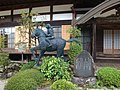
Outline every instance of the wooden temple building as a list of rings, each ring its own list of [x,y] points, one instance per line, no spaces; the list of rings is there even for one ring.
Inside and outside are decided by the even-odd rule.
[[[93,8],[85,14],[80,18],[73,23],[74,24],[79,26],[82,27],[83,32],[85,29],[88,36],[89,35],[91,37],[89,38],[91,43],[89,44],[91,45],[90,50],[92,55],[96,61],[100,61],[107,62],[105,61],[112,62],[119,62],[120,60],[120,0],[107,0],[105,1]]]
[[[16,30],[15,28],[16,26],[20,26],[20,22],[19,19],[21,18],[20,13],[21,9],[22,10],[28,13],[32,11],[34,11],[38,13],[42,16],[46,18],[45,19],[40,17],[35,19],[37,20],[35,21],[43,20],[44,23],[49,23],[52,25],[55,35],[55,37],[61,37],[65,39],[69,39],[70,37],[66,32],[66,31],[71,25],[80,27],[81,29],[82,36],[81,37],[82,43],[85,50],[89,51],[94,58],[95,61],[99,60],[103,60],[103,63],[105,60],[120,61],[120,0],[59,0],[10,0],[1,0],[0,5],[0,34],[3,35],[7,35],[7,39],[5,43],[4,42],[5,48],[0,47],[5,51],[9,52],[10,56],[11,59],[16,60],[21,58],[21,52],[18,51],[15,47],[15,38],[16,38],[15,34]],[[26,51],[25,53],[24,51],[24,57],[25,59],[30,57],[31,53]],[[66,51],[68,48],[70,47],[66,47]]]

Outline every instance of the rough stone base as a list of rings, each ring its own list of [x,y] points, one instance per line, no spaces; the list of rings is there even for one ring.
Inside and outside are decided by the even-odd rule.
[[[72,82],[80,86],[88,85],[92,85],[91,86],[96,84],[96,77],[90,77],[86,78],[78,77],[73,77]]]

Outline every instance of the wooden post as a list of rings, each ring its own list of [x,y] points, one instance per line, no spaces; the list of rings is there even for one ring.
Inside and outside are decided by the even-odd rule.
[[[114,30],[112,30],[112,56],[114,53]]]
[[[31,32],[30,21],[29,24],[29,50],[31,47]],[[32,8],[29,8],[29,18],[31,19],[30,13],[31,13]]]
[[[92,55],[95,62],[96,58],[96,22],[94,22],[92,26],[93,28],[93,36],[92,45],[93,43],[92,48]]]
[[[76,12],[74,8],[74,6],[71,7],[72,11],[72,26],[75,27],[74,23],[76,19]]]
[[[11,13],[11,22],[13,22],[14,21],[13,10],[12,8]]]
[[[23,50],[21,54],[22,64],[24,63],[23,52]]]
[[[53,5],[50,5],[50,22],[52,22],[53,18]]]

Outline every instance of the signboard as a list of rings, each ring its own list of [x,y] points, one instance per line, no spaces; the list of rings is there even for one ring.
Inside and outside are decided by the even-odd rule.
[[[32,16],[32,22],[36,22],[45,21],[50,21],[50,15],[40,15],[38,16]]]

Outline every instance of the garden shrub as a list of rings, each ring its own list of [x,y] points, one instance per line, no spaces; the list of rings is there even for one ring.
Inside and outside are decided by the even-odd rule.
[[[101,81],[102,84],[109,87],[111,86],[120,87],[120,71],[118,69],[109,67],[105,67],[100,69],[99,69],[97,73],[96,74],[99,81]]]
[[[81,28],[78,29],[77,27],[72,27],[70,28],[66,31],[70,34],[71,34],[72,37],[79,37],[81,34]]]
[[[82,52],[83,48],[82,49],[82,44],[80,42],[76,42],[74,41],[70,43],[70,48],[68,52],[68,56],[72,65],[74,62],[74,58],[79,54]],[[66,31],[72,35],[72,39],[74,37],[80,39],[79,37],[81,36],[81,28],[78,29],[77,27],[73,27],[69,29]]]
[[[23,87],[23,88],[26,87],[28,87],[29,83],[31,86],[29,87],[33,88],[34,85],[34,87],[37,86],[41,86],[42,84],[42,82],[43,84],[45,80],[46,80],[43,74],[44,73],[39,73],[41,72],[35,69],[28,69],[23,71],[18,72],[15,76],[11,77],[9,81],[8,79],[8,82],[6,86],[6,89],[4,90],[34,90],[32,89],[26,89],[28,88],[25,89],[15,89],[18,87],[22,87],[23,84]],[[12,87],[14,89],[8,89]],[[30,81],[26,79],[28,79],[32,80]],[[26,80],[26,82],[24,82],[22,81]],[[35,83],[34,84],[32,82],[31,84],[31,81]],[[15,86],[14,84],[15,82]],[[26,83],[24,84],[22,83]],[[33,85],[32,87],[32,83]]]
[[[26,69],[28,70],[21,71],[15,75],[17,76],[20,77],[18,76],[26,78],[30,78],[34,79],[37,83],[38,85],[42,85],[40,84],[43,83],[45,80],[44,74],[39,71],[40,70],[32,69]]]
[[[73,41],[75,42],[71,42],[70,44],[70,48],[68,52],[68,56],[70,60],[71,64],[72,63],[74,62],[74,58],[79,54],[81,53],[83,49],[82,48],[81,44],[77,42]]]
[[[6,37],[2,35],[0,35],[0,48],[6,48],[6,46],[4,44],[6,40]]]
[[[1,71],[0,78],[7,78],[8,76],[9,68],[8,67],[10,63],[9,54],[5,52],[1,51],[0,52],[0,65]]]
[[[6,67],[4,66],[8,66],[10,62],[9,55],[8,53],[4,52],[0,52],[0,67],[1,65],[4,69]]]
[[[32,67],[36,64],[34,63],[36,62],[32,61],[25,64],[22,64],[22,66],[20,70],[21,71],[28,69],[34,68]]]
[[[43,60],[42,65],[40,67],[40,71],[45,74],[43,75],[49,80],[55,80],[62,79],[71,80],[71,75],[70,71],[71,71],[69,67],[69,65],[66,61],[65,63],[64,60],[60,58],[56,58],[52,56],[53,57],[51,57],[47,56],[49,57],[44,57]]]
[[[50,90],[78,90],[76,86],[76,84],[75,86],[72,82],[64,80],[65,79],[60,79],[62,80],[58,80],[53,83],[50,88]]]
[[[8,82],[4,89],[5,90],[35,90],[37,86],[37,82],[33,79],[31,78],[17,77],[12,77]]]

